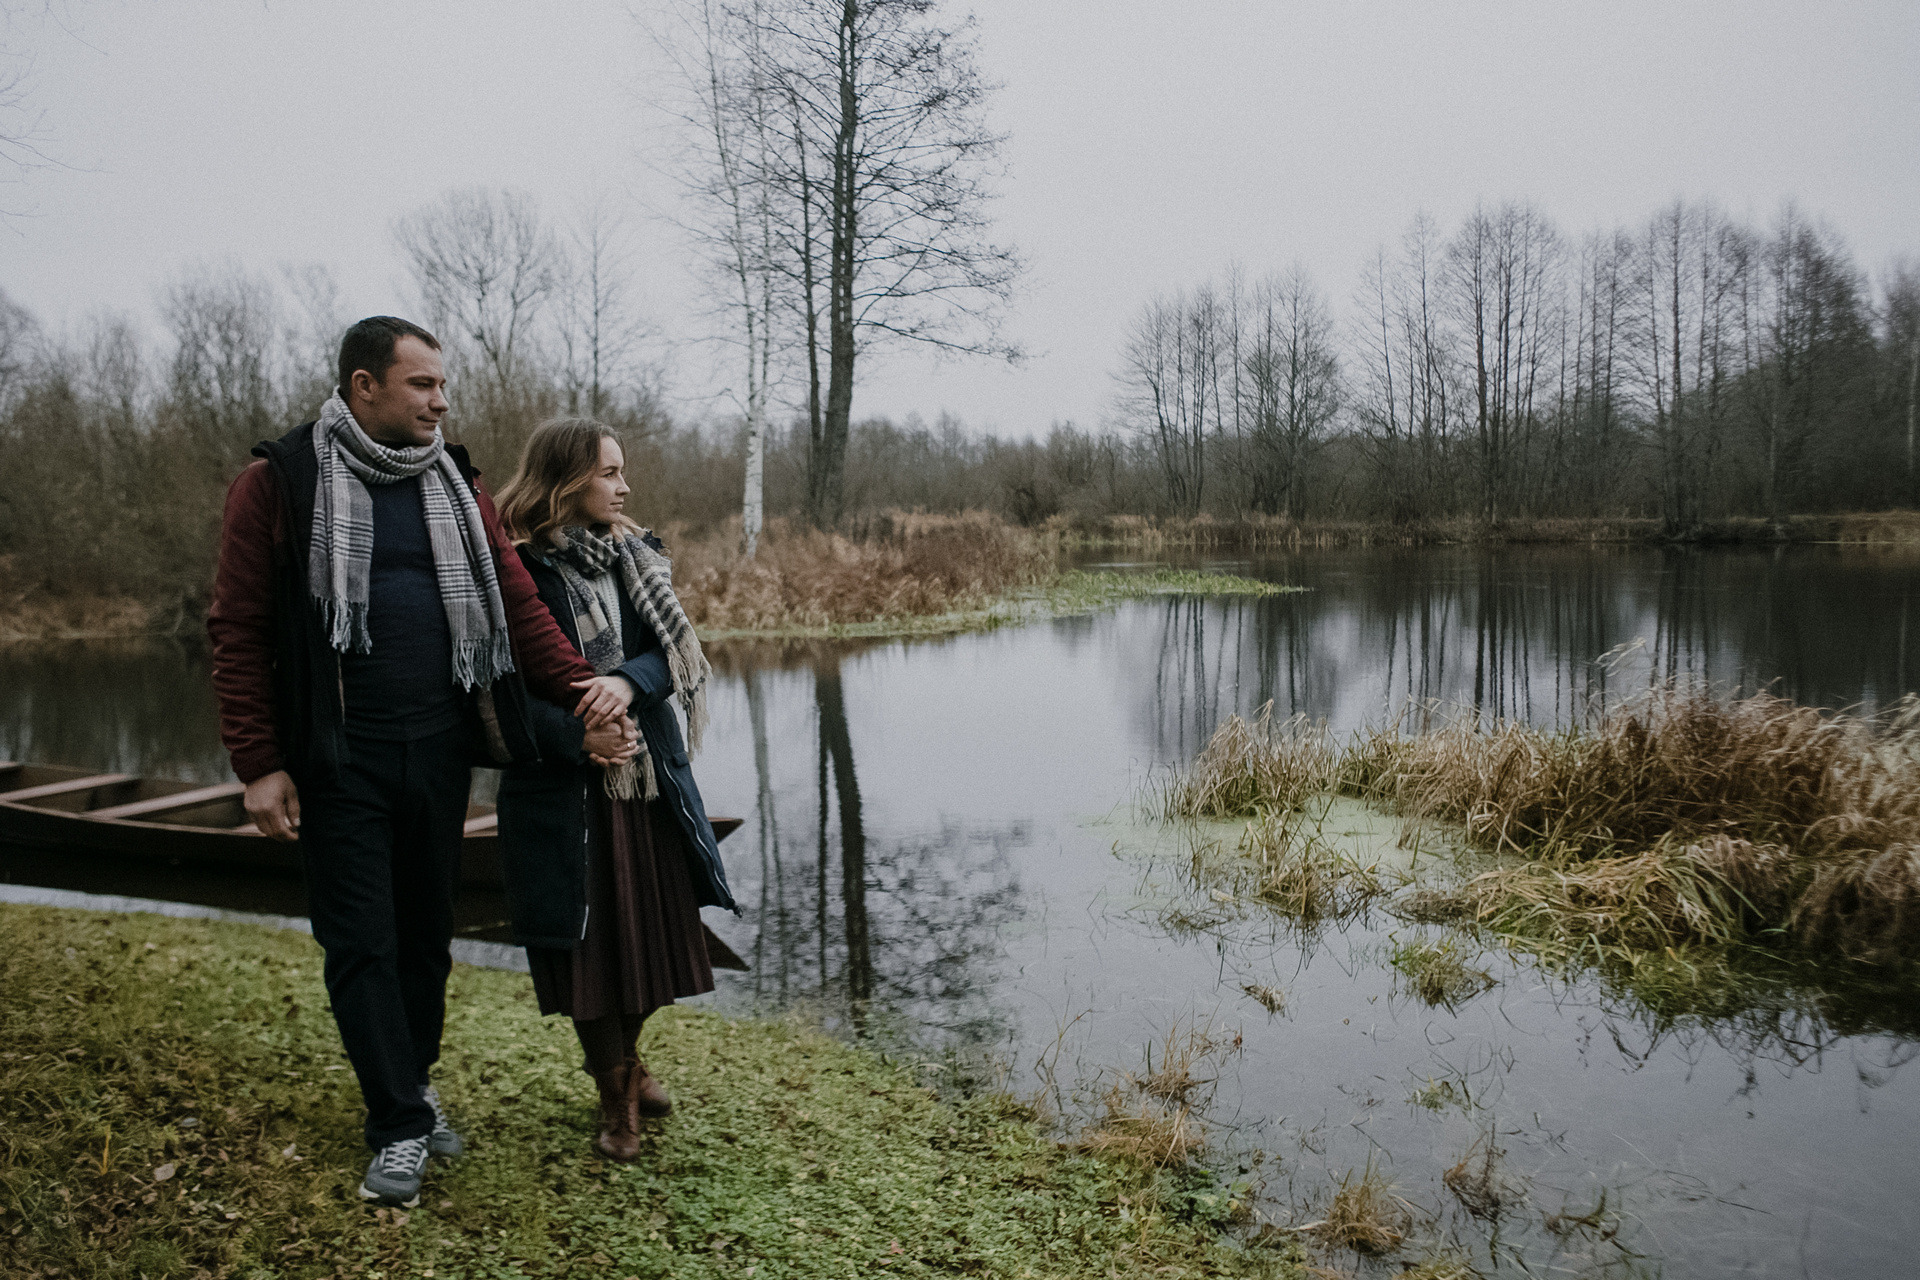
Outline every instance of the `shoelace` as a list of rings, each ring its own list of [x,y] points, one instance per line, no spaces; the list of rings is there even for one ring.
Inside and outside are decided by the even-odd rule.
[[[394,1142],[380,1150],[379,1159],[382,1171],[389,1173],[412,1173],[427,1159],[427,1141],[423,1136]]]
[[[432,1109],[435,1121],[435,1127],[434,1132],[451,1131],[451,1125],[448,1117],[442,1106],[436,1089],[431,1086],[424,1086],[422,1090],[422,1097]]]

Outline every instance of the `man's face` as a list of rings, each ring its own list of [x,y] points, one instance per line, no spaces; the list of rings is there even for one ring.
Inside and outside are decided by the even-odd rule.
[[[399,448],[429,444],[449,406],[444,394],[446,382],[440,353],[412,335],[404,335],[395,342],[395,361],[380,380],[366,370],[354,371],[348,404],[363,429],[376,440]]]

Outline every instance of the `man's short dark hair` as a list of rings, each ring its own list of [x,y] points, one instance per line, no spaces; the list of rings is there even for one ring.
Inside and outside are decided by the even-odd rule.
[[[404,336],[416,337],[434,350],[440,350],[441,345],[431,333],[419,326],[401,318],[389,316],[373,316],[361,320],[348,329],[342,339],[338,361],[338,390],[343,399],[347,397],[353,373],[363,369],[371,373],[376,381],[382,381],[396,360],[395,347],[398,339]]]

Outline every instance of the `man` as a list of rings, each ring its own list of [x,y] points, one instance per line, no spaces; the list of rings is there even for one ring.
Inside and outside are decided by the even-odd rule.
[[[439,424],[448,407],[438,341],[424,329],[394,317],[371,317],[349,328],[340,346],[338,387],[316,420],[260,446],[228,492],[209,628],[223,739],[245,791],[245,808],[263,834],[301,843],[314,936],[326,951],[325,980],[337,1025],[367,1106],[366,1139],[376,1153],[360,1189],[364,1199],[413,1206],[429,1153],[451,1157],[463,1149],[427,1079],[442,1033],[451,923],[471,764],[533,759],[525,688],[599,726],[623,716],[632,686],[594,673],[577,655],[540,601],[462,447],[444,443]]]

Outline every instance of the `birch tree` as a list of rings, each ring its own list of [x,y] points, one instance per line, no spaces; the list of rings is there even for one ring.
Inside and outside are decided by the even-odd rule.
[[[739,349],[746,452],[742,504],[742,551],[754,556],[764,524],[764,474],[768,408],[775,379],[776,320],[787,308],[783,282],[795,273],[781,259],[776,223],[805,222],[804,192],[792,192],[786,179],[795,162],[782,152],[790,141],[781,86],[765,47],[769,23],[766,0],[730,4],[701,0],[682,4],[676,11],[677,29],[661,42],[686,92],[676,113],[689,128],[679,176],[693,198],[697,213],[685,224],[712,269],[726,282],[721,334]]]

